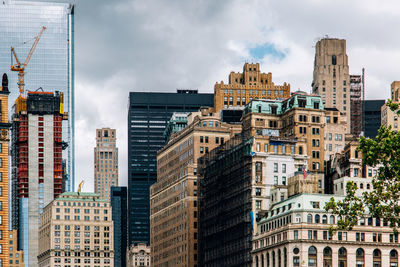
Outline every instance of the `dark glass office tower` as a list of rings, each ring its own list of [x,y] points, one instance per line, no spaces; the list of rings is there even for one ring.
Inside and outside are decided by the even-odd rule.
[[[364,136],[367,137],[371,138],[375,138],[379,129],[381,125],[381,107],[385,104],[385,100],[364,100],[363,115],[363,126]]]
[[[111,189],[110,198],[112,209],[112,219],[114,223],[114,267],[125,267],[126,265],[127,234],[127,187],[118,187],[112,186]]]
[[[157,151],[161,149],[165,144],[163,133],[168,121],[174,112],[196,111],[202,106],[213,106],[214,97],[213,94],[198,94],[197,90],[178,90],[177,93],[147,93],[131,92],[129,96],[130,100],[128,119],[128,212],[129,244],[145,243],[149,244],[150,240],[150,211],[149,188],[157,179],[157,164],[156,159]]]

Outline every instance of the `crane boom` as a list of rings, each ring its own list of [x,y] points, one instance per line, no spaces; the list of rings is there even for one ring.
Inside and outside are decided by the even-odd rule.
[[[21,64],[17,57],[17,56],[13,47],[11,47],[11,51],[17,63],[13,65],[11,61],[11,71],[18,71],[18,84],[20,95],[24,95],[24,84],[25,86],[24,79],[25,69],[29,62],[34,52],[42,34],[46,28],[44,25],[41,30],[38,35],[37,35],[33,44],[31,48],[23,65],[21,67]]]
[[[23,68],[25,68],[29,62],[32,56],[34,51],[35,51],[37,45],[42,34],[46,28],[44,25],[41,30],[35,39],[35,40],[26,59],[24,63]]]

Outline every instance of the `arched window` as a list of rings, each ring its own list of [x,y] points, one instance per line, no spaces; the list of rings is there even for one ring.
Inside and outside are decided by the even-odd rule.
[[[332,249],[329,247],[325,247],[323,251],[323,266],[326,267],[332,267]]]
[[[327,215],[323,215],[322,218],[322,222],[323,224],[327,224]]]
[[[277,266],[275,264],[276,260],[275,253],[273,250],[272,255],[272,267],[273,267]]]
[[[285,246],[284,251],[284,265],[282,266],[287,267],[287,250]]]
[[[307,216],[307,223],[312,223],[312,216],[313,215],[309,214]]]
[[[278,267],[282,267],[281,262],[282,254],[281,256],[281,251],[282,250],[278,249]]]
[[[312,246],[311,246],[308,251],[308,266],[317,266],[317,251],[316,247]]]
[[[270,260],[269,253],[266,254],[267,267],[270,267]]]
[[[264,256],[262,253],[261,258],[261,267],[264,267]]]
[[[315,216],[315,223],[320,223],[320,216],[321,215],[317,214]]]
[[[256,267],[259,267],[258,255],[257,257],[256,255],[255,259]]]
[[[373,266],[375,267],[379,267],[383,266],[381,264],[381,251],[379,249],[375,249],[373,252]]]
[[[301,215],[300,214],[296,214],[296,218],[295,222],[297,223],[301,223]]]
[[[338,259],[339,267],[347,267],[347,250],[345,248],[341,247],[338,252]]]
[[[329,220],[329,224],[335,224],[335,219],[334,215],[331,215]]]
[[[362,248],[358,248],[356,251],[356,267],[364,267],[365,265],[365,254],[363,249]]]
[[[398,254],[396,250],[394,249],[390,251],[390,267],[398,267]]]

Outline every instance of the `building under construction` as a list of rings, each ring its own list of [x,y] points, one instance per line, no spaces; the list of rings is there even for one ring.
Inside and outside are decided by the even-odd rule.
[[[361,75],[350,75],[350,108],[351,112],[350,117],[350,125],[351,129],[350,130],[351,134],[358,136],[360,135],[363,128],[362,121],[363,120],[362,115],[363,109],[362,105],[363,81],[363,76]]]
[[[251,256],[252,218],[252,170],[253,160],[251,154],[253,143],[253,138],[245,140],[240,137],[236,137],[228,141],[199,159],[199,163],[202,167],[200,172],[203,179],[200,179],[201,205],[200,208],[200,266],[251,266],[252,262]]]
[[[21,94],[16,100],[12,117],[12,229],[18,229],[18,248],[24,250],[26,266],[37,266],[40,214],[45,206],[63,192],[63,173],[62,150],[66,148],[65,144],[62,139],[62,121],[67,119],[67,115],[64,111],[63,94],[58,92],[37,92],[28,92],[26,97]]]

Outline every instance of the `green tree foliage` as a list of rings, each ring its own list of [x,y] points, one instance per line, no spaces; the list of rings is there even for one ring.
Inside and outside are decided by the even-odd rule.
[[[362,152],[363,158],[363,164],[374,167],[378,167],[377,175],[372,179],[373,190],[369,192],[364,192],[361,197],[356,196],[357,185],[352,182],[348,182],[346,186],[346,195],[343,200],[337,201],[332,197],[325,207],[326,210],[339,216],[339,218],[336,226],[331,226],[331,232],[338,230],[351,230],[357,223],[359,217],[366,217],[365,214],[369,217],[382,218],[397,232],[397,226],[400,225],[400,132],[391,131],[391,127],[381,127],[375,139],[361,137],[359,141],[360,143],[358,150]],[[387,105],[400,116],[399,104],[394,103],[389,100]]]

